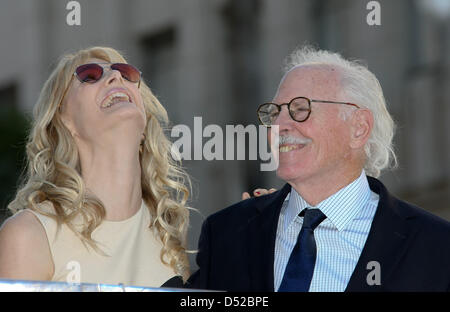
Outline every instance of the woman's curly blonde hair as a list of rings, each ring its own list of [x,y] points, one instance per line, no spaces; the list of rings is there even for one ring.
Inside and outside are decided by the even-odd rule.
[[[80,165],[77,147],[69,131],[62,122],[59,107],[72,79],[75,68],[93,58],[101,59],[113,63],[127,63],[118,51],[107,47],[93,47],[63,56],[43,87],[33,113],[33,122],[26,146],[27,168],[23,184],[8,207],[13,213],[28,208],[55,219],[59,225],[65,224],[86,244],[101,252],[93,240],[91,235],[105,217],[105,209],[101,201],[87,191],[80,173]],[[151,214],[151,223],[149,227],[155,230],[163,244],[160,255],[161,261],[172,268],[176,274],[181,275],[185,281],[189,275],[189,263],[186,251],[187,230],[189,219],[189,209],[186,204],[190,193],[190,179],[181,167],[171,156],[171,143],[165,135],[163,127],[168,126],[168,117],[166,111],[145,83],[141,81],[140,90],[146,113],[145,141],[140,150],[142,197]],[[49,214],[38,205],[44,201],[50,201],[54,208],[54,214]],[[83,221],[82,227],[75,226],[74,220],[81,217]]]

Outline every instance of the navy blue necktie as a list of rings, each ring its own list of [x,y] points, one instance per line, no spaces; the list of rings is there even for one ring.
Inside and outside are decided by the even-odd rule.
[[[282,282],[279,288],[278,292],[307,292],[309,289],[314,270],[316,258],[316,245],[314,235],[314,229],[327,217],[318,209],[305,209],[303,224],[300,232],[298,236],[297,242],[293,249],[286,267]]]

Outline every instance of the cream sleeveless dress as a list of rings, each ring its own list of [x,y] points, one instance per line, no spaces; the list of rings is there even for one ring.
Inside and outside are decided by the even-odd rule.
[[[150,212],[143,202],[138,212],[128,219],[121,221],[104,221],[94,231],[92,235],[98,246],[107,255],[102,255],[86,245],[64,224],[57,230],[56,220],[29,209],[39,220],[45,229],[54,264],[54,274],[51,281],[73,282],[103,284],[123,284],[127,286],[159,287],[165,282],[176,275],[172,269],[160,262],[160,254],[162,243],[148,226],[150,222]],[[42,203],[40,207],[53,214],[53,205],[48,201]]]

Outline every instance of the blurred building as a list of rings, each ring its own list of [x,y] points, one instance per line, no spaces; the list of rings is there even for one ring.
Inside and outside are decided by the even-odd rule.
[[[450,220],[450,108],[449,104],[450,26],[446,1],[381,0],[381,25],[368,26],[366,18],[369,11],[365,0],[125,0],[81,0],[81,26],[69,26],[66,22],[68,0],[2,0],[0,7],[0,105],[11,105],[29,113],[45,80],[63,53],[94,45],[112,46],[124,52],[128,60],[142,70],[144,78],[166,108],[173,125],[184,124],[193,129],[194,116],[201,116],[203,125],[257,124],[256,109],[258,104],[272,99],[282,75],[282,60],[296,47],[306,42],[341,53],[347,58],[364,60],[379,79],[384,90],[389,109],[398,125],[395,139],[400,166],[396,171],[385,173],[381,178],[393,193],[434,213]],[[203,216],[193,212],[189,246],[195,249],[202,219],[206,216],[239,200],[243,191],[261,187],[280,187],[283,183],[272,173],[260,173],[258,161],[217,161],[194,160],[183,162],[194,181],[194,193],[191,203]]]

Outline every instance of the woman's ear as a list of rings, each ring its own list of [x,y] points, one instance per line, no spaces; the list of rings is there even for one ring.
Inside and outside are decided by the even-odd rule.
[[[76,134],[74,123],[72,119],[71,117],[70,119],[70,108],[68,104],[68,99],[70,98],[72,90],[72,86],[71,84],[73,76],[72,76],[68,86],[64,93],[61,101],[58,108],[57,109],[57,113],[59,116],[61,122],[69,131],[73,138],[75,138],[75,134]]]
[[[370,136],[373,126],[373,115],[371,111],[367,109],[359,109],[354,112],[352,117],[351,124],[351,137],[350,146],[355,149],[364,147],[366,143]]]
[[[75,138],[76,131],[72,121],[69,117],[66,110],[65,111],[61,110],[60,109],[59,115],[61,123],[65,126],[70,133],[73,138]]]

